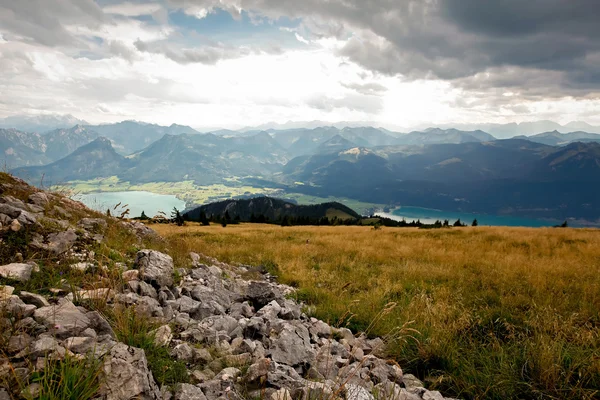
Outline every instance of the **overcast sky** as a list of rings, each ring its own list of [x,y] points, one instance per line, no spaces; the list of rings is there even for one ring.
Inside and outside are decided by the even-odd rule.
[[[408,126],[423,124],[505,122],[551,119],[562,123],[577,120],[600,125],[600,0],[165,0],[156,2],[104,0],[0,0],[0,117],[24,114],[70,114],[94,123],[133,119],[164,124],[178,123],[201,127],[256,125],[271,121],[372,121],[383,125]]]

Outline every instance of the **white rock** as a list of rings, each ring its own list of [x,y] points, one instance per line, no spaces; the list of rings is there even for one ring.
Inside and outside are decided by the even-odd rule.
[[[0,276],[5,278],[23,282],[28,281],[35,266],[31,264],[17,263],[13,263],[6,265],[0,266]]]

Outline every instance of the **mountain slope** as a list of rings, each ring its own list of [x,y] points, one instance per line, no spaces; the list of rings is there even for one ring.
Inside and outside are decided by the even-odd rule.
[[[576,142],[600,142],[600,134],[591,133],[580,131],[565,133],[561,133],[555,130],[555,131],[542,133],[526,137],[522,136],[518,137],[528,140],[553,146],[561,146]]]
[[[100,137],[92,142],[81,147],[66,157],[59,160],[46,166],[18,168],[10,172],[28,181],[37,182],[43,177],[45,185],[52,185],[71,180],[84,180],[99,177],[106,177],[116,175],[121,171],[129,166],[129,161],[115,151],[110,142],[107,138]]]
[[[255,136],[227,138],[210,134],[189,135],[185,134],[175,136],[167,135],[141,151],[128,157],[132,164],[131,168],[120,173],[119,176],[132,182],[147,182],[193,180],[200,184],[221,183],[223,178],[238,176],[260,176],[278,171],[289,159],[287,154],[271,136],[266,133],[260,133]]]
[[[99,136],[97,132],[89,130],[89,129],[81,125],[77,125],[69,129],[59,129],[46,133],[43,137],[46,147],[46,156],[52,160],[58,160],[68,155],[73,152],[78,148],[91,142]]]
[[[359,218],[360,216],[354,211],[345,205],[335,202],[325,203],[313,205],[298,205],[278,199],[267,197],[257,197],[257,198],[238,200],[228,200],[204,205],[188,212],[183,217],[193,221],[199,221],[202,212],[209,218],[214,217],[222,218],[227,212],[231,219],[238,217],[242,221],[250,221],[252,215],[257,216],[261,215],[266,217],[271,221],[275,221],[285,216],[292,217],[307,217],[313,219],[318,219],[324,217],[337,217],[341,219]]]
[[[116,150],[123,155],[127,155],[143,149],[163,137],[164,135],[195,134],[199,133],[190,127],[173,124],[167,127],[154,124],[150,124],[134,121],[125,121],[113,124],[94,125],[86,126],[89,130],[97,132],[101,136],[111,139]]]
[[[45,144],[43,139],[39,134],[22,132],[14,129],[0,129],[0,164],[9,168],[13,168],[28,165],[39,165],[47,163],[51,161],[45,154]]]
[[[305,185],[295,185],[293,190],[316,196],[336,196],[383,204],[404,204],[448,210],[521,215],[525,216],[561,218],[574,217],[597,218],[600,214],[600,148],[599,143],[576,143],[563,147],[554,147],[523,140],[512,139],[481,143],[443,144],[424,146],[388,146],[371,150],[356,148],[336,153],[293,159],[284,168],[283,176],[289,184],[300,181]]]
[[[455,129],[448,129],[430,128],[424,131],[414,131],[398,137],[397,144],[408,145],[444,144],[456,144],[472,142],[484,142],[496,140],[496,138],[489,134],[480,130],[472,131],[462,131]]]

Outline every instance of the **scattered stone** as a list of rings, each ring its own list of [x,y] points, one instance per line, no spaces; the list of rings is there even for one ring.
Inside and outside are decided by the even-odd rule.
[[[103,369],[103,376],[100,393],[103,396],[108,400],[148,399],[157,400],[161,398],[160,392],[156,384],[148,367],[146,356],[143,350],[136,348],[130,347],[122,343],[117,343],[110,351],[105,358]]]
[[[107,222],[103,219],[99,218],[82,218],[77,225],[88,231],[95,232],[100,232],[106,229],[108,226]]]
[[[89,337],[72,337],[67,339],[63,342],[63,346],[74,353],[81,354],[86,354],[92,350],[96,342],[93,338]]]
[[[46,299],[45,297],[40,295],[24,291],[21,291],[19,295],[19,296],[23,302],[27,304],[31,304],[39,308],[50,306],[50,304]]]
[[[174,400],[207,400],[204,394],[200,388],[190,384],[178,384],[175,390]]]
[[[192,361],[194,356],[194,353],[190,345],[186,343],[184,343],[177,345],[173,350],[173,355],[176,359],[181,361],[188,362]]]
[[[91,322],[89,318],[83,313],[70,301],[66,299],[60,299],[56,305],[48,306],[35,310],[34,317],[36,321],[44,325],[58,337],[76,336],[90,326]]]
[[[136,280],[140,279],[139,278],[139,271],[137,270],[127,270],[122,273],[122,279],[126,282]]]
[[[406,389],[422,388],[425,385],[418,378],[411,374],[404,374],[402,380]]]
[[[135,264],[139,269],[139,275],[142,280],[147,282],[156,284],[158,286],[173,286],[173,275],[174,271],[173,260],[170,256],[153,250],[142,250],[137,253]]]
[[[50,202],[50,197],[51,196],[44,192],[39,191],[41,192],[36,192],[30,195],[28,198],[29,203],[36,205],[40,207],[46,207]]]
[[[2,286],[0,286],[0,301],[2,301],[6,300],[11,297],[11,296],[14,291],[14,287],[6,285]]]
[[[25,282],[31,278],[31,274],[34,268],[34,264],[15,263],[6,265],[0,266],[0,276],[4,278],[11,279],[16,281]]]
[[[277,298],[281,298],[281,295],[277,288],[272,284],[268,282],[260,281],[251,281],[248,286],[246,295],[246,299],[251,301],[255,305],[257,309],[261,308]]]
[[[154,332],[154,343],[158,346],[168,346],[173,338],[173,336],[171,328],[169,325],[164,325],[160,327],[155,331]]]
[[[10,229],[14,232],[17,232],[21,230],[21,224],[18,219],[13,219],[10,225]]]

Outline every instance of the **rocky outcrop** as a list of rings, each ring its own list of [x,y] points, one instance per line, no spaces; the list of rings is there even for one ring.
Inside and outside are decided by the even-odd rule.
[[[121,343],[117,343],[112,347],[105,360],[103,371],[103,382],[100,393],[106,400],[126,400],[130,399],[151,400],[161,399],[160,392],[149,370],[146,358],[143,350],[131,347]]]
[[[101,242],[111,226],[129,230],[144,244],[158,235],[139,222],[125,222],[93,215],[76,220],[83,206],[62,197],[35,191],[26,198],[28,203],[10,196],[0,196],[0,234],[31,233],[29,247],[53,261],[39,264],[46,269],[56,265],[86,278],[91,284],[78,288],[61,281],[58,288],[46,288],[53,294],[51,298],[18,289],[29,282],[37,267],[34,263],[23,263],[23,254],[14,255],[15,260],[1,260],[0,276],[14,286],[0,285],[0,338],[5,353],[0,353],[0,400],[10,393],[16,397],[14,376],[26,379],[34,371],[42,370],[46,358],[61,359],[67,356],[79,358],[91,355],[99,360],[101,388],[96,399],[113,400],[147,399],[202,400],[257,398],[272,400],[283,400],[320,398],[353,400],[396,399],[444,399],[440,393],[426,390],[418,379],[404,373],[394,361],[384,359],[385,342],[333,326],[307,315],[303,305],[291,300],[294,288],[276,283],[266,272],[260,279],[245,280],[250,267],[228,265],[206,256],[191,253],[186,268],[175,269],[173,260],[169,255],[150,249],[139,250],[134,260],[120,253],[110,272],[86,245]],[[144,350],[119,342],[110,324],[99,312],[84,308],[86,301],[103,303],[107,309],[135,307],[135,313],[153,322],[151,341],[170,357],[188,367],[181,381],[158,388]],[[39,221],[54,227],[52,231],[40,229]]]
[[[0,266],[0,277],[6,278],[12,280],[24,282],[29,280],[32,272],[36,264],[13,263],[6,265]]]
[[[139,275],[141,280],[149,283],[153,283],[158,286],[171,286],[173,283],[173,276],[174,270],[173,261],[171,257],[165,254],[152,250],[143,250],[137,253],[137,257],[135,263],[139,271]]]

